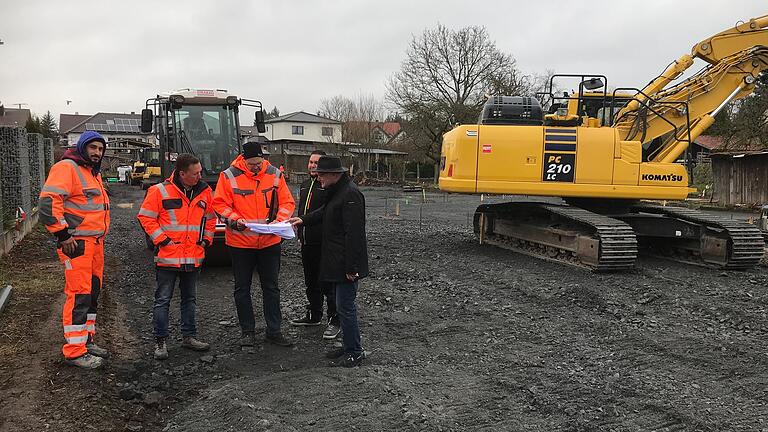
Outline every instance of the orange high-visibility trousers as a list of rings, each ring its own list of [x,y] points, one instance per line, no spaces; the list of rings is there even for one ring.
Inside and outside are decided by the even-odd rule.
[[[104,260],[103,240],[92,237],[75,237],[76,241],[83,242],[85,248],[76,252],[79,256],[71,258],[62,253],[61,249],[56,250],[65,269],[65,286],[64,290],[66,298],[63,308],[62,323],[66,342],[62,349],[65,358],[72,359],[79,357],[87,353],[86,345],[89,337],[93,337],[95,330],[97,303],[102,283]]]

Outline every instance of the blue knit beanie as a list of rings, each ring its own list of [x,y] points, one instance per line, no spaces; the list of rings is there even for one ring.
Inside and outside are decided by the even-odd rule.
[[[87,144],[94,141],[100,141],[106,148],[106,140],[97,132],[88,130],[81,134],[76,147],[77,151],[84,160],[90,162],[86,149]],[[95,172],[99,172],[101,163],[100,161],[96,166],[93,167]]]

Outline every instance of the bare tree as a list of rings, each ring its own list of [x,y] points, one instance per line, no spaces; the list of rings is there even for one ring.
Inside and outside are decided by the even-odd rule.
[[[502,94],[508,95],[529,93],[532,80],[519,71],[512,56],[499,50],[489,36],[484,27],[474,26],[453,30],[439,24],[436,28],[426,30],[419,36],[413,37],[406,52],[406,59],[402,62],[400,70],[389,79],[387,85],[388,99],[407,120],[404,128],[408,138],[416,148],[437,165],[439,160],[442,135],[457,123],[475,123],[487,96]]]
[[[329,99],[325,99],[321,100],[320,108],[317,114],[341,122],[341,138],[342,142],[348,142],[347,123],[353,119],[355,110],[354,103],[351,99],[341,95],[337,95]]]
[[[331,98],[321,100],[321,109],[317,112],[321,115],[341,122],[342,132],[342,143],[357,143],[364,151],[373,147],[374,140],[372,131],[384,116],[383,103],[372,94],[360,94],[353,99],[342,95],[338,95]],[[370,165],[370,151],[365,156],[367,165]]]

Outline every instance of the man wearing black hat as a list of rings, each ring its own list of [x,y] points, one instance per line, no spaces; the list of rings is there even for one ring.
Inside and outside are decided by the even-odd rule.
[[[240,345],[244,347],[255,346],[255,323],[251,293],[251,286],[254,269],[258,274],[263,296],[264,317],[266,322],[266,342],[288,348],[292,343],[281,334],[280,292],[278,286],[278,276],[280,265],[281,237],[271,234],[261,234],[248,230],[246,223],[266,223],[287,221],[293,213],[295,205],[293,197],[280,170],[265,160],[261,145],[255,141],[250,141],[243,145],[243,153],[234,160],[229,168],[220,174],[213,202],[213,208],[226,225],[225,240],[231,255],[235,286],[234,297],[238,317],[242,333]]]
[[[365,231],[365,200],[363,195],[349,177],[339,158],[334,156],[321,156],[316,169],[318,179],[326,192],[326,205],[322,208],[299,217],[288,220],[295,226],[302,224],[309,226],[322,224],[322,234],[320,280],[334,284],[336,295],[336,305],[343,336],[343,348],[329,352],[328,357],[334,359],[333,366],[353,367],[359,365],[365,357],[362,347],[355,300],[360,279],[368,276],[367,242]]]
[[[292,320],[291,324],[297,326],[313,326],[320,325],[323,315],[323,299],[326,298],[328,318],[327,326],[323,334],[323,339],[335,339],[340,332],[340,328],[336,311],[335,293],[333,289],[333,284],[319,281],[321,255],[322,235],[322,226],[306,227],[300,226],[297,233],[301,246],[301,253],[306,289],[307,303],[305,316]],[[310,177],[300,185],[298,217],[321,208],[326,202],[325,191],[320,185],[316,171],[318,160],[326,153],[321,150],[314,150],[309,158],[307,167]]]

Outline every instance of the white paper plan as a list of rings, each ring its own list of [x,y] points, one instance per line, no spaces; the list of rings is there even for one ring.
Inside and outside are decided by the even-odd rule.
[[[254,223],[245,223],[246,227],[252,231],[261,234],[272,234],[277,235],[284,239],[291,239],[295,238],[295,234],[292,224],[285,222],[278,222],[270,224]]]

